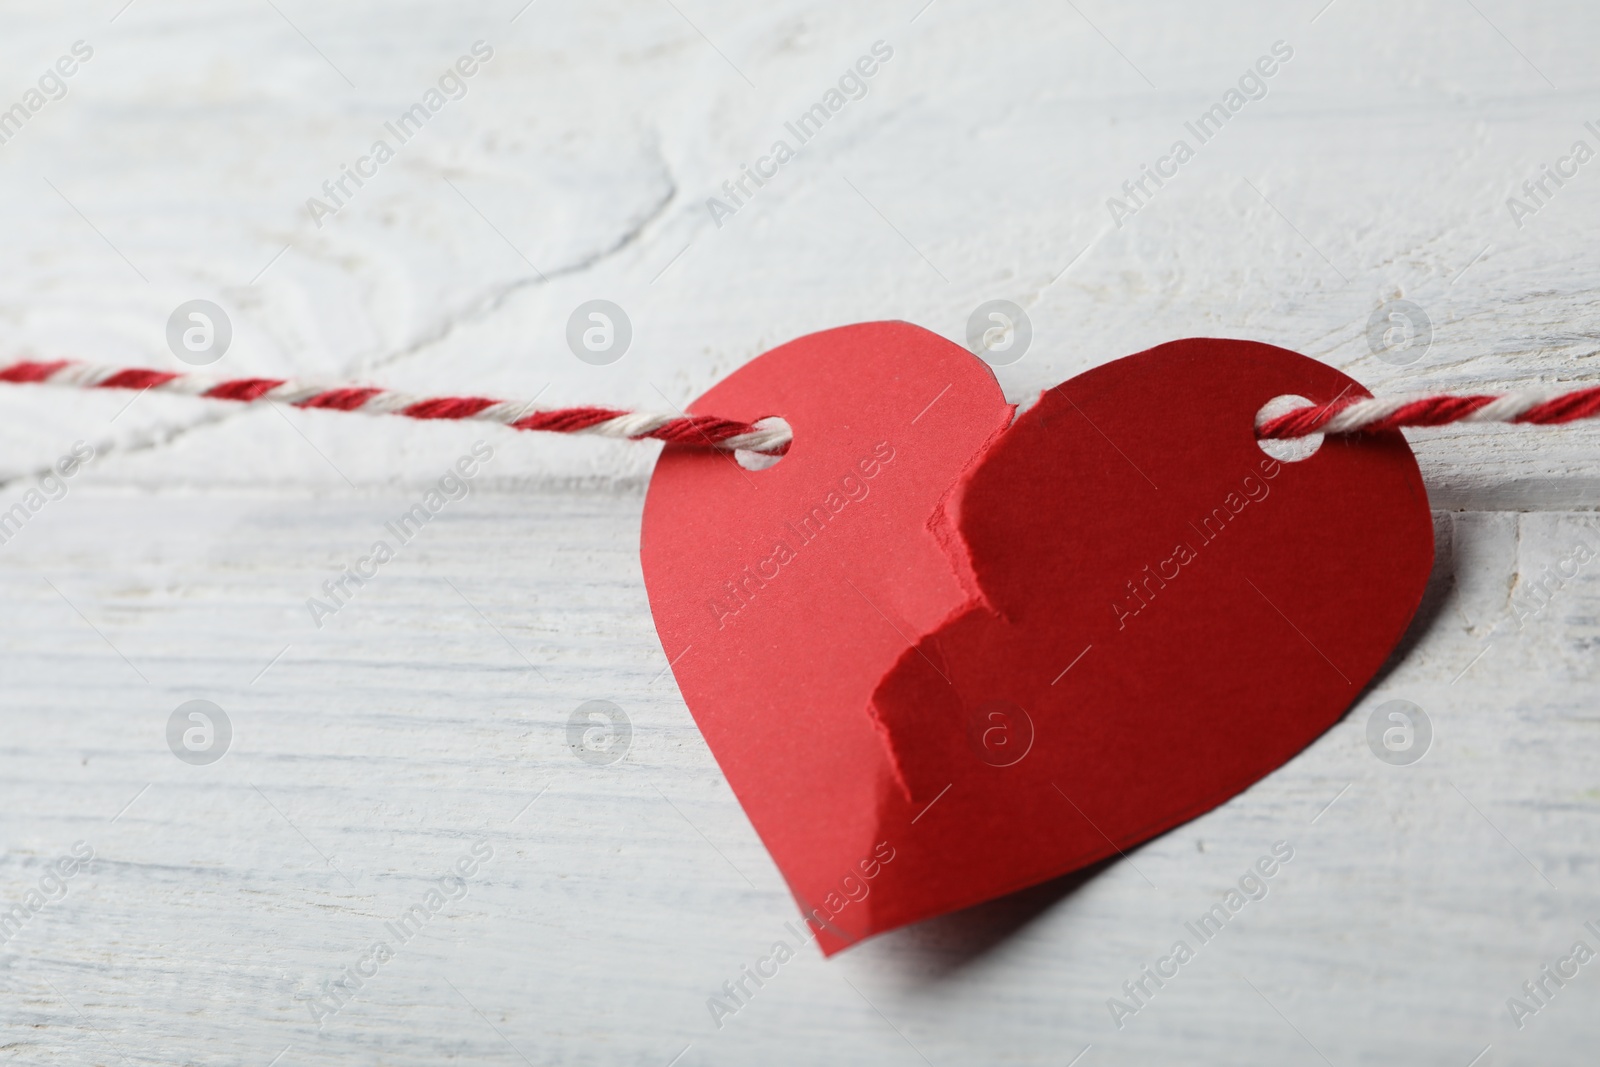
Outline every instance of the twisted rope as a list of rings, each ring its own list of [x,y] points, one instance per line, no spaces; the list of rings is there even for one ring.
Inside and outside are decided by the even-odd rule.
[[[1437,395],[1408,398],[1352,398],[1296,409],[1276,417],[1257,421],[1258,439],[1286,439],[1318,434],[1346,434],[1383,431],[1405,427],[1429,427],[1455,423],[1490,423],[1557,424],[1600,416],[1600,386],[1567,391],[1534,390],[1498,395]]]
[[[273,400],[296,407],[429,419],[493,421],[514,429],[590,435],[631,440],[648,439],[725,451],[742,450],[779,455],[787,452],[793,439],[790,429],[779,422],[754,424],[712,416],[634,412],[598,407],[536,409],[532,403],[477,397],[419,397],[374,387],[321,385],[273,378],[214,379],[199,375],[134,368],[117,368],[64,361],[21,361],[0,367],[0,382],[42,384],[74,388],[148,390],[247,403]],[[1455,423],[1557,424],[1600,416],[1600,386],[1565,391],[1539,390],[1505,394],[1375,399],[1351,398],[1297,409],[1257,422],[1258,439],[1287,439],[1319,434],[1350,434]]]
[[[597,407],[536,409],[533,403],[467,396],[419,397],[374,387],[322,385],[283,379],[263,378],[216,379],[200,375],[135,368],[114,368],[63,360],[48,362],[21,361],[0,367],[0,382],[43,384],[72,388],[146,390],[246,403],[275,401],[295,407],[399,416],[416,419],[473,420],[496,422],[516,430],[533,430],[636,440],[657,439],[668,443],[727,451],[740,450],[781,455],[788,450],[792,435],[787,426],[754,424],[712,416],[633,412]]]

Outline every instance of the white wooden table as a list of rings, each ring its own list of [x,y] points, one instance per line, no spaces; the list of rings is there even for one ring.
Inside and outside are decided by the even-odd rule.
[[[1480,1064],[1593,1062],[1600,1029],[1600,962],[1586,965],[1518,1028],[1506,1003],[1600,924],[1600,567],[1590,563],[1519,627],[1510,598],[1584,542],[1600,548],[1600,427],[1413,434],[1436,511],[1440,553],[1427,603],[1392,663],[1341,723],[1280,771],[1218,810],[1078,879],[886,936],[825,962],[809,948],[719,1028],[706,1002],[782,937],[795,909],[664,669],[637,562],[637,525],[654,447],[144,397],[0,389],[0,509],[18,502],[77,440],[97,455],[0,548],[0,910],[23,906],[0,951],[0,1057],[22,1064],[994,1064]],[[1222,334],[1277,343],[1338,365],[1379,393],[1599,380],[1600,162],[1588,162],[1517,219],[1506,202],[1583,140],[1600,150],[1593,5],[1492,0],[1074,4],[739,4],[706,0],[438,4],[80,0],[0,6],[0,108],[24,105],[0,150],[0,351],[181,369],[164,336],[173,308],[203,298],[226,310],[234,340],[214,372],[365,379],[418,392],[469,392],[654,408],[681,403],[776,342],[847,321],[903,317],[961,341],[980,302],[1008,298],[1027,310],[1035,338],[1023,359],[997,372],[1012,399],[1165,339]],[[496,450],[472,485],[319,630],[304,605],[480,438]],[[1277,840],[1296,850],[1270,889],[1118,1029],[1106,1006]],[[880,40],[893,50],[865,87],[719,227],[706,206]],[[306,206],[479,40],[493,53],[442,107],[318,227]],[[563,340],[572,309],[603,297],[627,310],[634,340],[619,363],[581,363]],[[1367,719],[1391,698],[1425,708],[1435,735],[1420,763],[1391,767],[1367,747]],[[574,758],[567,720],[588,699],[614,701],[632,722],[627,754],[609,765]],[[219,762],[186,763],[167,744],[168,718],[190,699],[224,708],[233,733]],[[1279,40],[1294,52],[1205,145],[1185,131]],[[1368,346],[1368,318],[1398,298],[1424,309],[1433,340],[1383,360]],[[1197,151],[1118,228],[1106,203],[1182,138]],[[93,50],[69,77],[26,96],[78,40]],[[414,904],[429,916],[404,943],[386,931]],[[349,996],[334,994],[348,967],[368,975]]]

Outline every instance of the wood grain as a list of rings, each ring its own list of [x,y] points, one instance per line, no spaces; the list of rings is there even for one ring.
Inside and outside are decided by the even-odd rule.
[[[1436,512],[1441,554],[1424,609],[1390,666],[1341,723],[1289,765],[1215,812],[1086,875],[874,941],[825,964],[809,947],[718,1028],[706,1002],[787,934],[794,906],[683,707],[651,624],[637,560],[637,523],[654,448],[331,415],[17,389],[0,390],[0,508],[79,439],[99,455],[0,549],[0,916],[82,840],[95,858],[0,947],[0,1054],[15,1063],[996,1064],[1587,1063],[1599,1036],[1600,963],[1585,966],[1518,1030],[1505,1003],[1600,920],[1599,564],[1585,565],[1530,614],[1526,589],[1583,542],[1600,548],[1600,428],[1466,428],[1413,435]],[[215,371],[366,379],[397,387],[651,407],[682,403],[772,344],[845,321],[903,317],[960,340],[978,303],[1004,297],[1028,310],[1035,341],[999,378],[1014,401],[1105,361],[1179,336],[1243,335],[1337,364],[1379,394],[1596,381],[1600,161],[1587,163],[1518,228],[1505,201],[1599,122],[1591,52],[1600,16],[1578,3],[1145,5],[693,3],[218,5],[189,0],[0,5],[0,104],[8,108],[77,39],[96,53],[0,150],[0,350],[177,368],[163,335],[173,307],[203,297],[228,310],[236,340]],[[304,203],[478,39],[496,56],[335,218],[315,227]],[[497,450],[482,474],[319,630],[305,605],[481,436]],[[878,39],[895,49],[866,89],[720,229],[705,205]],[[1296,854],[1254,902],[1118,1030],[1106,1005],[1278,840]],[[1254,100],[1119,229],[1105,206],[1279,39],[1295,50]],[[480,840],[494,855],[320,1027],[313,1005]],[[633,348],[614,366],[587,366],[565,349],[567,315],[593,297],[617,301],[634,322]],[[1403,697],[1431,717],[1433,748],[1412,767],[1380,763],[1365,740],[1373,709]],[[235,735],[221,762],[193,767],[167,748],[168,717],[191,698],[225,708]],[[568,748],[568,718],[590,699],[613,700],[631,719],[632,743],[619,763],[591,766]],[[1413,363],[1389,364],[1367,346],[1368,317],[1398,297],[1425,308],[1434,339]]]

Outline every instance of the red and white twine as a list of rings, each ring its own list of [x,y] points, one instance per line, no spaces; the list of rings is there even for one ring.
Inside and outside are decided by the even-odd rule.
[[[468,396],[419,397],[371,386],[334,386],[271,378],[216,379],[200,375],[135,368],[118,368],[63,361],[21,361],[0,367],[0,382],[43,384],[75,388],[147,390],[246,403],[273,401],[296,407],[428,419],[492,421],[517,430],[534,430],[627,439],[648,439],[731,452],[738,450],[780,455],[788,451],[793,433],[779,418],[750,423],[713,416],[633,412],[597,407],[538,409],[534,403]],[[1455,423],[1557,424],[1600,416],[1600,386],[1570,390],[1525,391],[1500,395],[1434,396],[1379,399],[1352,398],[1303,407],[1257,422],[1258,439],[1288,439],[1320,434],[1350,434]]]
[[[1287,439],[1319,434],[1349,434],[1412,427],[1428,427],[1456,423],[1498,423],[1557,424],[1600,416],[1600,386],[1571,390],[1530,390],[1498,395],[1438,395],[1404,398],[1352,398],[1295,409],[1279,416],[1257,421],[1257,437],[1264,439]]]
[[[726,451],[743,450],[772,454],[787,452],[792,432],[783,423],[749,423],[712,416],[634,412],[598,407],[539,409],[530,401],[513,401],[470,396],[420,397],[370,386],[335,386],[271,378],[217,379],[195,374],[90,365],[71,361],[23,361],[0,367],[0,382],[44,384],[84,389],[117,389],[146,390],[246,403],[276,401],[293,407],[400,416],[416,419],[493,421],[517,430],[535,430],[628,439],[649,439]]]

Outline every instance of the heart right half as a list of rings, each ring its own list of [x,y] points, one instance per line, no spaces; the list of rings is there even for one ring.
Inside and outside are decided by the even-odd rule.
[[[902,324],[872,324],[808,337],[760,357],[707,396],[703,409],[748,419],[796,409],[796,449],[772,471],[744,475],[727,464],[665,454],[645,512],[645,572],[665,646],[693,649],[675,670],[691,710],[827,953],[886,930],[1016,891],[1124,851],[1225,801],[1288,760],[1341,717],[1389,655],[1418,607],[1432,564],[1433,538],[1427,497],[1413,456],[1399,432],[1330,439],[1300,462],[1273,461],[1256,442],[1252,421],[1266,400],[1289,393],[1320,402],[1367,393],[1341,372],[1286,350],[1247,341],[1179,340],[1093,369],[1051,390],[1007,428],[985,367],[944,340]],[[847,438],[868,442],[893,433],[906,481],[927,476],[929,486],[894,498],[875,488],[848,537],[842,521],[828,559],[809,547],[735,617],[698,593],[770,529],[791,540],[775,517],[838,474]],[[966,382],[944,400],[951,429],[916,459],[901,414],[891,423],[851,390],[906,389],[908,413],[950,381]]]
[[[1334,369],[1271,346],[1237,341],[1191,340],[1167,344],[1087,372],[1049,391],[999,438],[954,489],[933,525],[971,596],[970,602],[900,657],[871,700],[911,811],[949,790],[917,825],[950,838],[939,867],[946,884],[988,884],[985,891],[1022,887],[1121,851],[1210,809],[1281,765],[1341,717],[1399,640],[1420,602],[1432,564],[1433,530],[1426,495],[1413,455],[1399,433],[1326,440],[1315,454],[1296,463],[1273,460],[1255,441],[1252,422],[1264,399],[1290,392],[1322,401],[1361,389]]]

